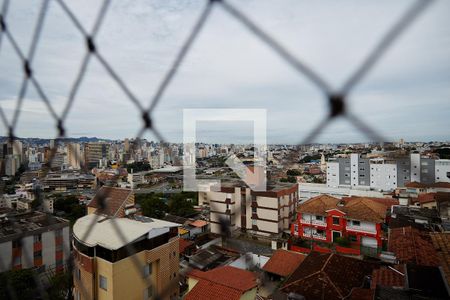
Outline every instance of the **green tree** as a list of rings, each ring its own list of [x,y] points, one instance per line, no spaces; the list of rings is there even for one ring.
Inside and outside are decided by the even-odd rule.
[[[299,176],[301,175],[301,171],[295,169],[292,169],[288,170],[286,174],[289,176]]]
[[[65,216],[73,225],[77,219],[82,217],[86,214],[86,210],[84,205],[79,203],[78,196],[76,195],[69,195],[63,196],[65,195],[57,194],[54,199],[54,208],[55,210],[64,212],[66,214]]]
[[[159,219],[163,218],[166,214],[168,210],[168,207],[164,200],[161,196],[163,195],[159,194],[146,194],[144,195],[138,195],[141,196],[138,200],[138,202],[141,206],[143,214],[146,216]],[[146,196],[147,197],[142,197],[142,196]]]
[[[20,270],[13,270],[5,272],[0,274],[0,299],[13,299],[14,295],[18,299],[35,299],[39,295],[39,291],[37,289],[36,283],[33,277],[33,271],[30,269],[24,269]],[[11,292],[16,293],[12,296]]]

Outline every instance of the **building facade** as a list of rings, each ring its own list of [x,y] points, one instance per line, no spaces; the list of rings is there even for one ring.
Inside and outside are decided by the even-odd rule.
[[[361,246],[378,249],[381,248],[383,236],[382,225],[385,221],[386,215],[389,207],[398,203],[395,199],[381,198],[351,197],[339,199],[328,195],[322,195],[313,198],[299,205],[297,209],[297,218],[296,222],[292,224],[291,230],[292,236],[303,239],[332,243],[336,242],[341,238],[345,238],[354,246]]]
[[[56,271],[63,271],[70,254],[70,236],[69,221],[39,212],[26,212],[28,213],[16,214],[0,219],[0,272],[16,269],[37,268],[39,272],[43,272],[49,269],[56,269]]]
[[[298,184],[278,184],[275,186],[268,186],[267,191],[254,191],[247,187],[232,186],[222,186],[220,191],[199,192],[199,205],[208,204],[210,208],[211,233],[221,233],[221,220],[224,220],[230,224],[232,230],[237,229],[253,234],[265,236],[276,236],[289,229],[289,224],[293,220],[298,201]]]

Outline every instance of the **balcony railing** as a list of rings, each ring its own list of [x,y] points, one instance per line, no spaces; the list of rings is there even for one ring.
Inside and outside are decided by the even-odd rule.
[[[363,228],[359,226],[346,226],[346,230],[348,231],[352,231],[365,233],[376,234],[376,229],[370,230],[372,229],[364,228]]]
[[[305,220],[307,219],[302,219],[299,221],[303,224],[310,224],[318,226],[325,226],[325,227],[327,226],[326,222],[319,220],[315,220],[313,219],[311,223],[309,219]]]

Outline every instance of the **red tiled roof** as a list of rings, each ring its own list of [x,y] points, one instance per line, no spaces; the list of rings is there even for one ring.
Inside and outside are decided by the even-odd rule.
[[[118,215],[119,211],[124,209],[126,202],[133,193],[131,189],[126,189],[113,187],[109,187],[103,186],[96,194],[87,206],[93,208],[97,208],[97,213],[105,214],[107,215],[114,216]],[[104,201],[105,207],[102,208],[100,204],[100,199],[104,196]]]
[[[350,300],[373,300],[374,298],[375,290],[369,289],[360,288],[357,288],[353,289],[351,294],[350,296]]]
[[[410,226],[408,227],[390,228],[388,250],[395,253],[395,254],[400,263],[412,263],[425,266],[439,266],[440,264],[437,254],[433,246],[429,233],[420,230]]]
[[[244,270],[229,266],[222,266],[205,272],[195,269],[188,273],[188,277],[196,278],[196,279],[209,281],[218,284],[237,290],[241,292],[244,292],[253,288],[256,287],[256,277],[252,272]]]
[[[285,293],[294,292],[302,295],[307,299],[326,299],[330,300],[339,299],[344,299],[351,293],[353,289],[362,285],[365,277],[372,274],[373,269],[379,267],[376,264],[360,260],[331,253],[324,254],[315,252],[311,252],[286,281],[281,289]]]
[[[302,254],[281,249],[277,249],[267,263],[264,265],[263,270],[281,276],[286,277],[293,273],[298,266],[302,263],[306,256]]]
[[[448,284],[450,285],[450,233],[446,232],[442,233],[436,233],[438,232],[434,233],[430,233],[432,239],[433,245],[437,252],[439,259],[441,263],[441,266],[446,276]]]
[[[319,195],[321,196],[314,197],[299,205],[297,211],[301,213],[310,213],[320,215],[326,215],[328,210],[337,209],[345,213],[346,217],[357,220],[363,220],[378,223],[384,222],[388,208],[389,208],[393,205],[398,204],[398,200],[394,199],[382,198],[360,197],[347,197],[340,199],[327,195]]]
[[[207,221],[201,220],[196,220],[188,224],[191,226],[198,227],[203,227],[207,225],[208,223]]]
[[[406,187],[413,188],[425,188],[429,185],[427,185],[423,183],[417,182],[413,181],[415,182],[409,182],[405,184]]]
[[[419,194],[417,198],[419,203],[423,204],[424,203],[428,203],[436,201],[435,196],[436,198],[436,193],[421,193],[423,194]]]
[[[179,253],[184,253],[185,249],[193,245],[194,244],[193,241],[190,241],[183,238],[180,238],[179,241]]]
[[[204,280],[200,280],[191,290],[191,291],[186,294],[185,300],[208,300],[212,299],[219,300],[239,300],[243,293],[241,291],[219,284],[210,281]]]
[[[383,286],[394,287],[405,287],[405,275],[401,275],[400,273],[405,274],[405,265],[395,265],[394,267],[399,273],[387,267],[380,268],[373,271],[372,275],[371,288],[375,289],[377,285]]]

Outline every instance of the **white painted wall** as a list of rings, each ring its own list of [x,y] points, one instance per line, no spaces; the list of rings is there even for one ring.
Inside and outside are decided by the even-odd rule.
[[[328,187],[338,187],[339,185],[339,163],[337,162],[328,162],[327,165],[327,183],[326,183]]]
[[[420,163],[420,154],[418,153],[412,153],[411,155],[410,153],[411,163],[411,182],[420,182],[420,176],[421,172]]]
[[[12,244],[11,240],[6,242],[0,244],[0,272],[2,272],[6,271],[10,269],[12,265]]]
[[[51,266],[55,264],[55,236],[53,231],[47,231],[49,232],[44,232],[42,235],[42,246],[43,244],[42,250],[43,264],[47,266],[45,267]]]
[[[435,160],[435,181],[438,182],[450,182],[450,178],[448,176],[447,178],[447,173],[450,173],[450,160],[448,159],[442,159],[438,160]]]
[[[359,185],[359,154],[355,153],[353,153],[350,155],[351,177],[351,186],[354,187]]]
[[[360,225],[359,226],[354,223],[353,224],[353,220],[348,220],[347,224],[347,228],[358,230],[360,230],[366,232],[376,233],[376,224],[372,222],[362,221],[360,221]]]
[[[370,187],[377,190],[385,191],[389,191],[397,188],[397,164],[370,164]]]
[[[22,263],[22,268],[30,268],[34,266],[34,254],[33,256],[34,251],[33,247],[34,241],[34,236],[32,235],[33,236],[29,236],[22,238],[22,255],[21,259]]]

